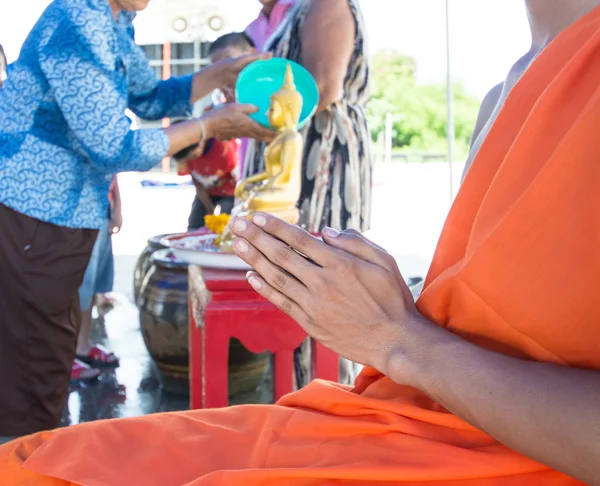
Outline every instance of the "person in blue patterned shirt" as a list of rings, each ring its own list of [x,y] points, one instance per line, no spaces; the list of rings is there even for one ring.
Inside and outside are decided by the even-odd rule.
[[[149,170],[167,156],[212,137],[269,139],[271,132],[259,126],[248,116],[256,107],[232,104],[169,128],[132,131],[124,110],[129,109],[144,119],[156,120],[166,117],[188,115],[193,103],[219,87],[233,85],[242,67],[264,55],[252,55],[218,63],[191,76],[158,81],[142,51],[134,42],[133,19],[135,12],[144,9],[150,0],[53,0],[30,33],[0,92],[0,273],[3,277],[0,291],[0,436],[19,436],[59,426],[75,352],[79,311],[77,295],[96,237],[107,215],[109,187],[115,172]]]

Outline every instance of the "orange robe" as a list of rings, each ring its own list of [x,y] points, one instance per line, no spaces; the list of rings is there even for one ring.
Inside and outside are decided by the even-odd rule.
[[[522,358],[600,370],[600,292],[597,286],[600,270],[600,9],[596,9],[561,34],[536,60],[511,93],[479,153],[449,215],[418,308],[429,319],[479,345]],[[573,486],[581,483],[522,456],[449,413],[416,390],[398,385],[372,369],[365,369],[353,389],[318,381],[270,406],[244,406],[227,409],[196,411],[92,423],[30,437],[0,447],[0,485],[64,486],[71,484],[90,486],[318,485],[495,486]]]

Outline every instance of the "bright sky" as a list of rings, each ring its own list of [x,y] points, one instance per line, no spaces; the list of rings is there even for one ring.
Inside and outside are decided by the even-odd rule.
[[[528,50],[530,39],[522,0],[450,0],[451,24],[452,69],[454,78],[465,83],[473,94],[481,97],[493,86],[502,80],[513,62]],[[372,51],[383,48],[391,48],[416,57],[420,79],[424,81],[444,81],[446,72],[444,0],[361,0],[366,21]],[[0,0],[0,43],[4,45],[10,62],[16,58],[23,40],[49,0]],[[235,8],[234,28],[243,28],[256,14],[259,3],[255,0],[228,0]],[[212,0],[218,5],[224,0]]]

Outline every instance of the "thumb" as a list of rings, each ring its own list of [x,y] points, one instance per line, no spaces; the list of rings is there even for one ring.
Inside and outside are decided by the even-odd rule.
[[[236,108],[240,111],[245,114],[251,114],[255,113],[260,109],[256,106],[251,104],[235,104]]]
[[[258,59],[261,60],[268,60],[272,58],[273,56],[274,55],[270,52],[261,52],[263,53],[259,53],[259,55]]]
[[[239,60],[244,67],[256,61],[263,60],[267,60],[271,58],[273,54],[262,52],[257,52],[259,53],[254,53],[241,56]]]
[[[250,62],[258,60],[266,60],[271,59],[273,55],[272,54],[271,52],[255,52],[245,56],[245,59],[246,58],[250,60]]]
[[[359,233],[352,230],[339,232],[331,228],[324,228],[322,232],[322,237],[324,242],[331,246],[347,252],[357,257],[377,265],[386,269],[390,269],[390,265],[396,263],[393,259],[385,250],[369,240],[365,238]]]

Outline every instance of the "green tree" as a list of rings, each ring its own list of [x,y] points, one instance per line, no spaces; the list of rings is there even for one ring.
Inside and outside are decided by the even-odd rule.
[[[393,115],[392,142],[394,148],[409,151],[432,152],[445,152],[447,123],[446,94],[446,86],[442,84],[423,85],[417,82],[415,59],[395,51],[385,50],[375,54],[371,61],[371,89],[372,95],[367,110],[372,136],[375,141],[385,129],[385,119],[388,112]],[[455,134],[457,157],[466,155],[478,111],[479,101],[468,94],[463,85],[456,83],[454,87]]]

